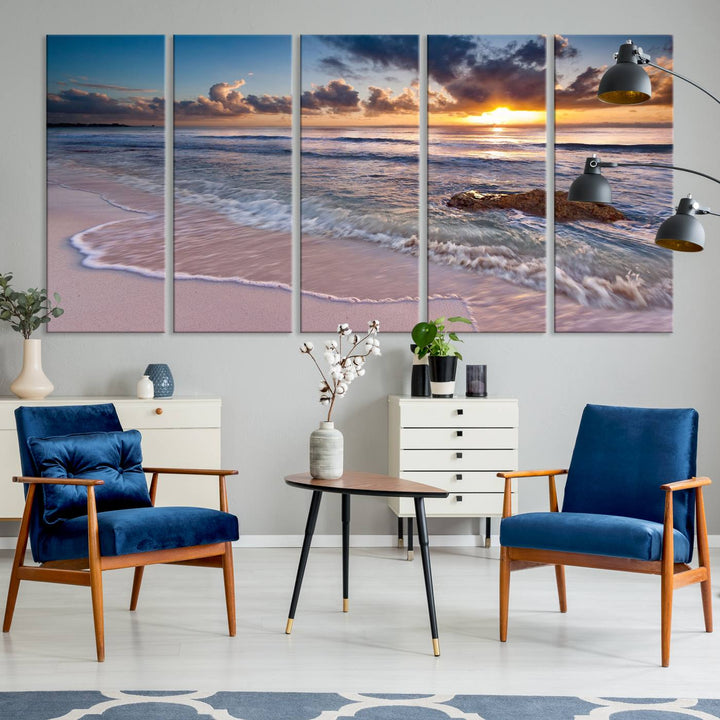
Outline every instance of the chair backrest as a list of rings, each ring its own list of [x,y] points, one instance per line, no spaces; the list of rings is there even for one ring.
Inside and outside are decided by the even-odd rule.
[[[662,484],[694,477],[696,473],[698,414],[694,409],[662,409],[587,405],[584,409],[568,474],[562,510],[566,512],[578,512],[632,517],[663,523],[665,493],[658,488]],[[694,491],[674,492],[674,527],[687,537],[692,549],[694,529]]]
[[[23,406],[15,409],[15,415],[22,471],[23,475],[32,477],[39,475],[39,470],[34,461],[28,445],[29,438],[40,438],[55,437],[81,433],[122,431],[122,427],[113,404],[104,404],[63,406]],[[43,492],[36,492],[30,526],[30,539],[34,557],[38,559],[37,551],[43,524],[44,507]]]

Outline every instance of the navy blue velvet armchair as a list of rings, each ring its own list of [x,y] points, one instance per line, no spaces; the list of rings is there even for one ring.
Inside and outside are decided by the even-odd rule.
[[[23,476],[12,480],[24,483],[26,502],[11,573],[3,629],[9,632],[21,580],[62,583],[90,587],[98,662],[105,659],[102,572],[111,569],[135,567],[129,610],[136,610],[145,565],[161,563],[189,564],[223,569],[229,635],[235,636],[236,628],[232,542],[238,538],[238,518],[228,512],[225,478],[238,472],[234,470],[193,470],[143,467],[139,431],[123,431],[113,404],[19,408],[15,411]],[[219,510],[190,507],[154,507],[159,475],[166,473],[217,476],[219,483]],[[24,565],[29,538],[36,567]],[[144,473],[153,475],[149,490]]]
[[[500,640],[507,640],[510,571],[543,565],[554,565],[561,613],[567,610],[564,565],[620,570],[661,575],[661,657],[664,668],[669,665],[673,589],[700,582],[706,632],[712,632],[711,583],[708,544],[702,487],[711,483],[708,477],[695,477],[698,417],[695,409],[656,409],[587,405],[583,413],[569,469],[498,473],[505,481],[505,500],[501,525],[500,604]],[[510,489],[514,478],[547,476],[549,480],[550,512],[534,512],[511,516]],[[562,511],[558,511],[555,476],[567,474]],[[690,568],[696,527],[699,567]]]

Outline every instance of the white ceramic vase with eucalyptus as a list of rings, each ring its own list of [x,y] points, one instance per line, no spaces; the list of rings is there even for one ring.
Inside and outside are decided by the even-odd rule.
[[[23,363],[21,373],[11,384],[10,389],[15,395],[22,399],[34,400],[43,399],[54,390],[54,386],[44,373],[41,360],[41,339],[25,339],[23,345]]]

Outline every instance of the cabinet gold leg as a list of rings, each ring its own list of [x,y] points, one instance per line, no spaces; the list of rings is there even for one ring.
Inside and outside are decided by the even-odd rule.
[[[436,656],[436,657],[440,655],[439,642],[438,638],[433,638],[432,640],[434,656]]]
[[[408,550],[407,553],[407,560],[409,561],[413,561],[414,557],[414,551],[412,550]]]
[[[294,620],[293,618],[288,618],[285,631],[286,634],[291,634],[292,629]]]
[[[343,598],[343,612],[345,613],[349,612],[349,599],[347,598]]]

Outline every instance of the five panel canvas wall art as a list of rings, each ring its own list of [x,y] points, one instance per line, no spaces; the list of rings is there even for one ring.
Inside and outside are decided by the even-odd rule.
[[[60,293],[66,313],[50,325],[50,331],[165,331],[165,252],[173,258],[173,329],[177,332],[277,332],[334,330],[339,321],[361,329],[369,318],[379,318],[384,331],[408,331],[422,317],[465,315],[476,332],[544,332],[546,323],[546,37],[531,35],[309,35],[300,37],[299,67],[293,68],[291,35],[175,36],[172,47],[174,85],[172,163],[165,148],[164,36],[54,36],[47,38],[48,290]],[[650,68],[654,97],[644,105],[610,106],[597,100],[597,85],[625,36],[555,36],[555,142],[554,329],[558,332],[666,332],[672,329],[672,254],[653,244],[655,229],[672,211],[672,171],[631,166],[603,170],[613,189],[612,219],[567,202],[567,189],[593,153],[606,162],[672,164],[672,77]],[[672,66],[672,36],[644,36],[633,39],[663,67]],[[164,217],[166,171],[174,169],[172,228]],[[427,298],[421,295],[420,256],[427,227]],[[293,294],[293,217],[296,221],[300,285]],[[298,173],[299,215],[293,213],[293,171]],[[293,70],[300,70],[298,107],[293,108]],[[427,149],[427,187],[419,182]],[[299,298],[300,315],[293,321],[293,297]],[[427,135],[419,123],[426,110]]]

